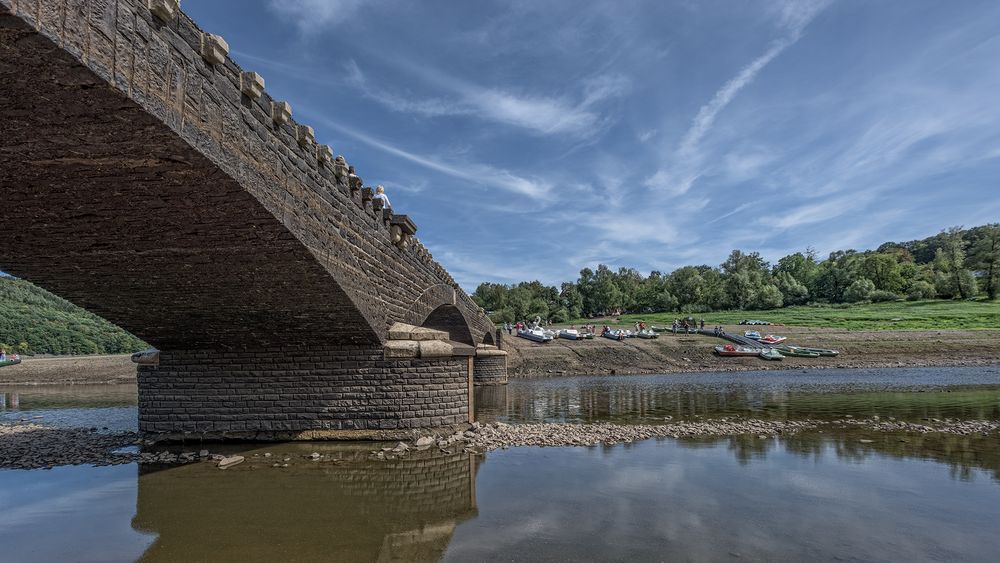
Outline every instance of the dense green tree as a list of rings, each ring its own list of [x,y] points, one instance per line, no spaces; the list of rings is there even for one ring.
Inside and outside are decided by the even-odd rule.
[[[1000,222],[979,227],[970,245],[968,261],[972,268],[978,270],[982,292],[986,294],[989,299],[996,299],[1000,282]]]
[[[868,300],[871,294],[876,290],[873,282],[865,278],[861,278],[852,282],[844,291],[843,298],[845,301],[853,303]]]
[[[901,273],[900,263],[894,254],[872,253],[864,253],[859,259],[857,265],[857,275],[870,280],[874,285],[876,289],[895,293],[902,291],[906,285]]]

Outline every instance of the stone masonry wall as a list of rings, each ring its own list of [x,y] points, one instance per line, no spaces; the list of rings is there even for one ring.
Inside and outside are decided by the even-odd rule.
[[[52,81],[53,74],[28,67],[10,69],[13,77],[32,82],[25,85],[25,92],[55,89],[108,98],[107,107],[136,104],[212,164],[187,157],[163,158],[150,143],[150,161],[137,154],[124,163],[109,158],[100,162],[104,190],[93,192],[95,197],[112,197],[118,192],[129,193],[132,184],[116,182],[116,171],[126,171],[140,163],[155,177],[156,168],[184,166],[210,177],[219,171],[242,187],[271,217],[254,221],[281,223],[332,277],[381,341],[391,323],[425,315],[446,302],[458,306],[479,342],[494,327],[483,311],[465,294],[418,240],[403,248],[392,243],[386,219],[346,177],[335,173],[329,147],[317,144],[308,129],[291,119],[275,119],[277,103],[266,91],[247,94],[243,69],[227,56],[213,62],[203,55],[203,42],[210,38],[181,12],[164,22],[150,14],[145,0],[0,0],[0,13],[9,12],[77,61],[76,75],[90,73],[106,87],[95,88],[92,79]],[[11,116],[27,131],[56,123],[69,129],[86,126],[80,138],[101,134],[111,139],[115,131],[129,130],[134,120],[103,114],[57,119],[29,104]],[[58,164],[69,158],[90,162],[91,156],[73,144],[46,146],[46,159]],[[40,160],[35,145],[24,141],[0,163],[5,166]],[[76,170],[58,165],[60,183],[72,184]],[[22,37],[11,40],[12,58],[27,44]],[[39,185],[46,185],[45,169],[32,170]],[[144,211],[132,205],[119,211],[121,216]],[[72,217],[78,223],[92,219],[89,213]],[[271,279],[271,286],[286,285],[293,280]],[[29,206],[38,202],[26,195],[19,203]],[[138,134],[156,130],[144,124]],[[60,282],[72,293],[72,280]],[[19,175],[18,169],[8,168],[12,178]]]
[[[467,359],[459,357],[436,360],[384,361],[381,348],[331,346],[218,352],[206,351],[161,351],[159,366],[139,366],[138,379],[139,430],[168,439],[188,438],[229,439],[386,439],[411,437],[412,429],[457,425],[469,422],[469,385]]]
[[[507,356],[505,355],[476,356],[474,360],[474,385],[500,385],[508,383],[507,366]]]

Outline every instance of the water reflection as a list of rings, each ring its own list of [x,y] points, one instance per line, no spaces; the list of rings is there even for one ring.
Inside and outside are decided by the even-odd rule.
[[[1000,419],[1000,370],[993,368],[938,368],[931,370],[829,370],[825,373],[707,374],[619,377],[577,377],[537,380],[516,380],[504,387],[476,388],[477,419],[484,421],[532,422],[543,421],[585,422],[608,421],[623,423],[661,423],[668,420],[736,416],[779,419],[890,416],[905,420],[919,420],[925,418]]]
[[[467,454],[446,455],[420,451],[411,458],[379,462],[367,460],[372,445],[287,444],[246,452],[249,461],[223,472],[206,463],[144,473],[139,477],[137,510],[132,526],[137,530],[158,535],[156,540],[144,554],[143,560],[229,560],[239,553],[257,560],[434,561],[440,558],[458,524],[476,515],[475,486],[477,459]],[[291,458],[292,468],[273,468],[271,459],[262,455],[271,451],[275,459]],[[339,461],[308,461],[302,458],[315,451]]]

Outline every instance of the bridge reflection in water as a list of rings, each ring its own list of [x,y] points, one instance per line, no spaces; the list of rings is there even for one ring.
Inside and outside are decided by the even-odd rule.
[[[142,558],[151,561],[250,559],[254,560],[435,561],[441,558],[458,524],[477,515],[475,489],[476,469],[481,456],[420,452],[391,461],[368,460],[373,445],[284,444],[242,453],[248,461],[223,471],[206,462],[161,470],[143,470],[139,478],[137,511],[132,523],[134,530],[158,535]],[[321,462],[304,459],[313,451],[324,454]],[[273,468],[273,463],[281,463],[289,457],[290,468]]]

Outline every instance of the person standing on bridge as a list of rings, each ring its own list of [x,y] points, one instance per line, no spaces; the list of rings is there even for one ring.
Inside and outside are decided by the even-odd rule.
[[[385,190],[382,185],[378,185],[376,189],[376,194],[372,197],[374,199],[382,201],[383,208],[391,210],[392,208],[388,198],[385,194]]]

